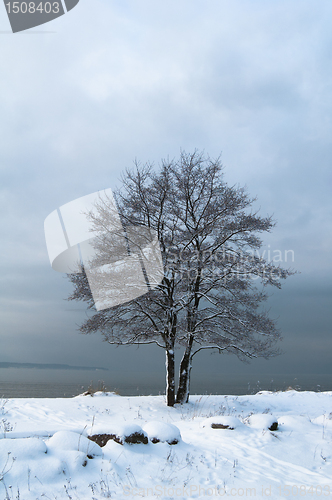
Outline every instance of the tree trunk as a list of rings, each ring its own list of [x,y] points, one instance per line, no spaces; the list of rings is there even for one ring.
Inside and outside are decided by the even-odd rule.
[[[174,355],[174,351],[175,350],[171,349],[166,351],[166,402],[167,406],[174,406],[175,400],[175,370]]]
[[[179,384],[176,399],[176,403],[181,403],[179,404],[187,403],[189,399],[190,385],[190,375],[192,366],[191,363],[191,353],[192,343],[187,346],[182,358],[180,365]]]

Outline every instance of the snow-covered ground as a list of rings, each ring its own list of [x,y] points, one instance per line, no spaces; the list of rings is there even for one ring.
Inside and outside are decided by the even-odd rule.
[[[98,393],[93,396],[79,396],[69,399],[12,399],[0,401],[0,499],[40,500],[47,499],[158,498],[172,499],[203,498],[324,498],[332,496],[332,392],[319,393],[288,391],[278,393],[264,392],[248,396],[191,396],[189,404],[168,409],[163,396],[125,397],[109,393]],[[111,434],[123,445],[110,438],[102,448],[86,436]],[[125,442],[126,435],[137,431],[148,444],[130,444]]]

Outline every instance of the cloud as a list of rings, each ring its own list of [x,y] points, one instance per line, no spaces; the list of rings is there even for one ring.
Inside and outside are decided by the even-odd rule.
[[[158,2],[147,0],[112,3],[105,0],[83,1],[69,13],[48,26],[57,33],[41,35],[1,35],[0,128],[0,194],[2,249],[1,271],[4,296],[1,313],[6,315],[6,348],[15,353],[14,344],[29,320],[29,332],[43,333],[46,342],[50,335],[43,326],[54,322],[53,328],[75,331],[76,326],[63,311],[69,305],[62,300],[68,291],[60,275],[55,274],[49,266],[43,232],[43,223],[46,216],[61,204],[98,190],[118,185],[121,172],[136,159],[158,163],[162,157],[177,157],[181,148],[188,151],[197,147],[216,157],[222,151],[226,181],[248,186],[249,193],[259,198],[255,205],[264,214],[273,214],[279,224],[263,241],[274,249],[295,249],[295,265],[302,273],[297,279],[309,290],[316,275],[323,287],[323,275],[331,277],[331,167],[332,103],[331,28],[332,3],[324,0],[317,7],[310,0],[285,2],[200,0]],[[291,335],[300,330],[301,307],[308,307],[305,300],[288,314],[283,327]],[[328,317],[328,307],[314,311],[322,298],[318,295],[311,298],[313,318]],[[86,357],[85,348],[78,337],[70,354]],[[0,30],[6,30],[8,22],[4,10],[0,11]],[[19,322],[7,321],[13,310],[20,316]],[[285,293],[290,301],[300,296],[300,285],[293,298]],[[59,351],[55,351],[56,361],[61,362]],[[36,302],[29,313],[30,299]]]

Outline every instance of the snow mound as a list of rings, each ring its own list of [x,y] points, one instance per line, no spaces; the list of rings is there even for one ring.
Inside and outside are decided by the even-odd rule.
[[[318,425],[322,425],[326,428],[332,429],[332,424],[331,413],[329,414],[324,414],[312,419],[311,422]]]
[[[90,392],[89,390],[83,393],[73,397],[75,398],[79,398],[88,396],[95,397],[113,397],[115,396],[120,397],[120,395],[112,391],[107,392],[103,391]]]
[[[86,437],[81,434],[75,432],[69,431],[57,431],[46,443],[48,448],[52,449],[56,449],[66,451],[79,451],[91,456],[101,456],[102,452],[101,448],[95,443],[90,440]]]
[[[43,440],[36,438],[30,437],[32,438],[8,439],[0,439],[0,456],[3,457],[7,456],[9,453],[17,458],[32,459],[40,458],[41,454],[47,454],[47,448]]]
[[[201,422],[200,426],[203,428],[209,427],[215,429],[226,429],[233,430],[241,425],[243,425],[238,418],[235,417],[218,415],[219,416],[216,416],[210,417]]]
[[[163,422],[157,421],[151,421],[144,425],[143,429],[147,434],[151,443],[166,442],[171,445],[176,444],[181,440],[181,436],[180,431],[175,425]]]
[[[278,418],[278,429],[289,432],[295,431],[300,432],[303,434],[310,432],[310,428],[312,424],[308,416],[299,415],[293,416],[295,415],[286,415]]]
[[[254,414],[249,417],[248,417],[247,421],[250,427],[257,429],[266,430],[277,430],[278,426],[278,419],[272,415],[270,414]]]

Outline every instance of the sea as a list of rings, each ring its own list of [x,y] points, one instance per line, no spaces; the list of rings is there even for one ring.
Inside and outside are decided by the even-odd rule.
[[[165,386],[164,373],[128,373],[126,377],[119,377],[106,371],[97,371],[88,372],[79,370],[75,371],[46,369],[19,369],[9,368],[0,370],[0,398],[70,398],[78,395],[90,389],[112,391],[124,396],[153,395],[165,395]],[[204,394],[236,395],[255,394],[262,390],[275,392],[293,389],[300,391],[313,391],[317,392],[332,391],[332,374],[305,374],[301,373],[283,374],[226,374],[222,376],[214,377],[192,377],[190,394]]]

